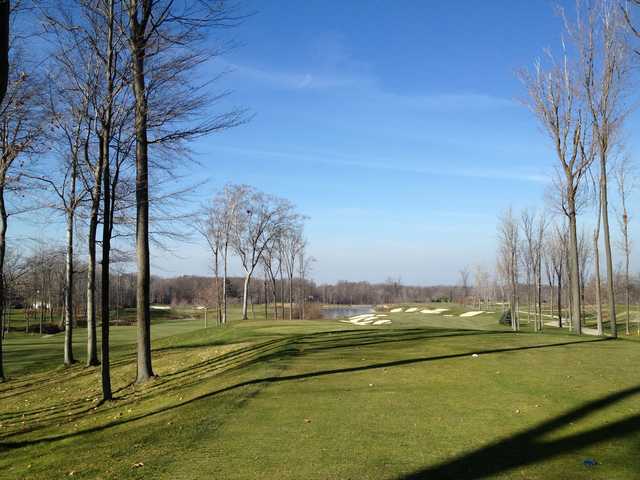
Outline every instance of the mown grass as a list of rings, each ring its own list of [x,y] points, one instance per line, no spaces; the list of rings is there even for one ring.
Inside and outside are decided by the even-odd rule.
[[[160,377],[144,387],[130,384],[135,373],[133,345],[123,347],[112,368],[117,400],[99,405],[99,372],[81,366],[17,376],[0,387],[0,478],[46,479],[73,476],[78,478],[231,479],[407,479],[411,478],[636,479],[640,473],[637,447],[640,441],[640,379],[635,366],[640,359],[637,343],[588,337],[577,338],[552,328],[543,334],[514,333],[497,326],[497,313],[465,318],[403,313],[389,315],[394,323],[387,327],[356,327],[334,321],[237,321],[226,327],[177,332],[154,341],[154,366]],[[593,457],[599,464],[588,468],[582,461]]]
[[[63,360],[63,345],[64,337],[62,333],[42,336],[37,333],[26,334],[19,331],[11,331],[8,335],[3,346],[5,353],[5,374],[11,377],[18,376],[31,372],[36,372],[61,367]],[[191,308],[179,307],[168,310],[152,310],[152,326],[151,333],[154,340],[204,328],[204,311]],[[136,325],[114,325],[110,329],[110,342],[113,361],[117,360],[128,354],[135,343]],[[86,355],[87,332],[85,328],[75,328],[73,332],[73,348],[76,359],[81,363],[85,361]],[[228,311],[230,321],[238,321],[241,317],[240,308],[234,305]],[[135,320],[135,309],[127,309],[121,313],[120,318]],[[215,325],[215,312],[208,311],[207,325]],[[98,342],[101,338],[100,326],[98,327]],[[14,315],[22,315],[19,311]]]

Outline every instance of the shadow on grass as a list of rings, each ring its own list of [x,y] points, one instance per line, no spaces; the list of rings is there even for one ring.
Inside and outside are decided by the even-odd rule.
[[[635,386],[586,403],[580,407],[542,423],[538,426],[437,465],[429,467],[399,478],[398,480],[442,480],[440,479],[471,480],[485,478],[520,467],[543,461],[562,454],[575,451],[604,441],[627,436],[640,431],[640,414],[635,415],[582,432],[560,438],[556,440],[544,441],[544,436],[600,410],[623,400],[640,392],[640,386]]]
[[[323,370],[291,375],[284,375],[272,376],[248,380],[202,394],[186,400],[149,412],[110,422],[90,428],[69,433],[29,440],[17,441],[0,441],[0,452],[41,443],[48,443],[105,430],[123,424],[151,417],[189,405],[196,402],[246,387],[256,387],[260,389],[270,384],[331,375],[355,373],[368,370],[394,367],[467,357],[473,354],[486,355],[557,347],[587,343],[611,341],[608,339],[600,338],[592,340],[581,340],[539,345],[535,345],[483,350],[474,350],[458,353],[427,357],[421,357],[335,369]],[[267,348],[258,349],[263,355],[252,356],[243,366],[263,361],[272,356],[278,358],[301,354],[300,349],[295,347],[295,341],[301,338],[290,340],[276,340],[269,342],[262,346]],[[185,383],[179,383],[172,388],[185,388]],[[166,388],[154,394],[166,394]],[[246,350],[252,353],[256,350],[255,346]],[[283,351],[273,352],[281,346]],[[250,396],[254,396],[259,392],[250,392]],[[442,334],[436,338],[443,338]],[[15,432],[20,434],[25,432]]]

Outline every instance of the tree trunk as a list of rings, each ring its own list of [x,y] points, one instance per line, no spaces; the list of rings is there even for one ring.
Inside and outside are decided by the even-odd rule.
[[[569,225],[570,230],[569,255],[570,268],[569,273],[569,283],[571,292],[570,296],[571,316],[571,321],[574,331],[577,335],[581,335],[582,331],[581,318],[581,309],[579,263],[578,252],[577,229],[575,210],[575,206],[572,200],[568,210],[573,213],[569,217],[570,222]]]
[[[220,283],[219,270],[219,248],[214,257],[214,273],[215,277],[214,286],[215,290],[216,312],[216,322],[219,326],[222,322],[221,301]]]
[[[74,263],[73,259],[74,251],[74,226],[76,202],[77,160],[77,155],[74,154],[72,158],[71,173],[71,184],[68,202],[66,206],[67,223],[66,228],[66,241],[67,239],[66,252],[65,287],[65,311],[64,315],[65,327],[64,356],[64,364],[68,366],[75,363],[73,352],[73,297]]]
[[[263,283],[264,306],[265,310],[264,309],[265,316],[265,320],[268,320],[268,318],[269,302],[268,295],[267,281],[266,272]]]
[[[88,247],[89,259],[87,267],[87,366],[94,366],[99,364],[97,349],[96,314],[96,287],[95,283],[96,277],[96,239],[98,223],[99,205],[101,198],[102,168],[100,164],[100,160],[95,173],[95,183],[92,194],[89,230],[88,233]],[[100,151],[100,157],[103,158],[102,145]]]
[[[137,372],[136,383],[143,383],[155,376],[152,367],[150,323],[150,280],[149,235],[149,195],[148,172],[148,145],[147,130],[148,116],[145,79],[145,32],[137,22],[137,11],[131,11],[134,33],[132,41],[133,51],[133,80],[135,99],[136,170],[136,207],[137,211],[136,222],[137,279],[136,294],[137,338]]]
[[[557,299],[558,319],[558,327],[563,329],[562,306],[562,273],[560,270],[557,274],[558,287],[557,288]]]
[[[246,273],[244,281],[243,295],[242,312],[242,320],[247,320],[248,318],[248,292],[250,281],[250,273]]]
[[[293,276],[289,274],[289,320],[293,320]]]
[[[624,239],[625,261],[625,285],[626,307],[626,314],[625,331],[626,335],[630,335],[630,285],[629,268],[630,256],[628,234],[628,220],[627,213],[625,207],[623,214],[623,231]]]
[[[2,172],[0,180],[0,318],[4,318],[5,294],[4,261],[5,260],[6,244],[7,220],[7,214],[5,204],[4,192],[5,174]],[[3,361],[4,321],[0,329],[0,383],[5,380]]]
[[[599,249],[598,243],[599,237],[599,221],[598,224],[598,228],[594,234],[594,257],[595,263],[594,270],[595,268],[596,291],[596,309],[597,331],[598,335],[600,336],[604,335],[604,331],[602,313],[601,288],[600,268]],[[601,215],[599,211],[597,215]]]
[[[285,302],[284,297],[285,299],[284,290],[285,292],[284,279],[283,273],[282,271],[283,269],[281,267],[280,272],[280,285],[281,315],[282,313],[281,317],[284,321],[285,317],[285,305],[284,307]]]
[[[110,345],[109,341],[110,331],[110,253],[111,241],[112,219],[113,215],[111,209],[111,183],[109,151],[108,146],[104,149],[105,159],[103,172],[104,192],[103,199],[104,203],[103,212],[104,219],[103,223],[102,242],[101,286],[101,378],[103,397],[103,401],[112,400],[112,395],[110,372]]]
[[[65,304],[64,320],[65,328],[64,351],[64,364],[68,366],[75,363],[73,352],[72,340],[73,332],[73,239],[74,211],[72,206],[68,208],[67,215],[66,238],[67,238],[66,253],[65,282],[65,290],[64,294]]]
[[[228,245],[225,241],[224,251],[223,268],[223,274],[222,297],[223,302],[222,319],[222,323],[225,324],[227,323],[227,281],[228,259]]]
[[[609,307],[609,319],[612,337],[617,337],[616,310],[614,284],[614,276],[608,216],[608,208],[606,170],[606,158],[600,155],[600,194],[602,221],[604,236],[604,242],[607,276],[607,284]]]
[[[9,65],[9,47],[10,19],[10,13],[11,9],[9,0],[0,1],[0,103],[3,101],[8,87]]]

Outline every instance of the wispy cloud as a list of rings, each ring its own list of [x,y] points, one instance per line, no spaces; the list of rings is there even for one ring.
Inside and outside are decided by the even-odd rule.
[[[442,111],[481,110],[511,108],[519,106],[516,101],[509,99],[476,92],[443,92],[416,94],[408,94],[390,91],[384,88],[376,77],[370,73],[369,69],[363,67],[353,68],[338,68],[320,71],[305,70],[301,71],[287,71],[244,64],[232,63],[222,60],[223,65],[244,78],[273,88],[298,91],[313,90],[336,90],[341,89],[351,91],[355,97],[367,98],[371,101],[403,107],[434,111]]]
[[[358,168],[416,175],[455,177],[495,180],[510,180],[540,183],[544,184],[549,183],[549,176],[513,168],[506,169],[486,168],[453,168],[442,165],[435,167],[428,165],[426,160],[421,166],[403,164],[399,162],[397,158],[377,158],[373,161],[342,155],[320,152],[303,153],[258,149],[230,147],[214,147],[227,152],[255,158],[271,158],[283,161],[289,161],[326,164],[337,167],[345,167]]]

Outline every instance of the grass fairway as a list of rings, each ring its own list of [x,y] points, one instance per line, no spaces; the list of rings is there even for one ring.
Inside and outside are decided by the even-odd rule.
[[[554,329],[543,334],[513,333],[498,327],[495,314],[464,318],[416,314],[390,314],[393,324],[385,327],[357,327],[333,321],[234,322],[230,327],[193,330],[166,336],[154,342],[154,365],[159,378],[142,388],[130,384],[135,372],[133,346],[123,342],[112,371],[117,400],[99,406],[99,372],[79,366],[18,375],[0,387],[0,478],[53,479],[72,475],[76,478],[231,479],[464,479],[487,478],[554,479],[636,479],[640,477],[640,378],[635,367],[640,360],[638,342],[574,337]],[[38,353],[37,339],[22,352]],[[589,457],[599,462],[592,468],[582,464]]]

